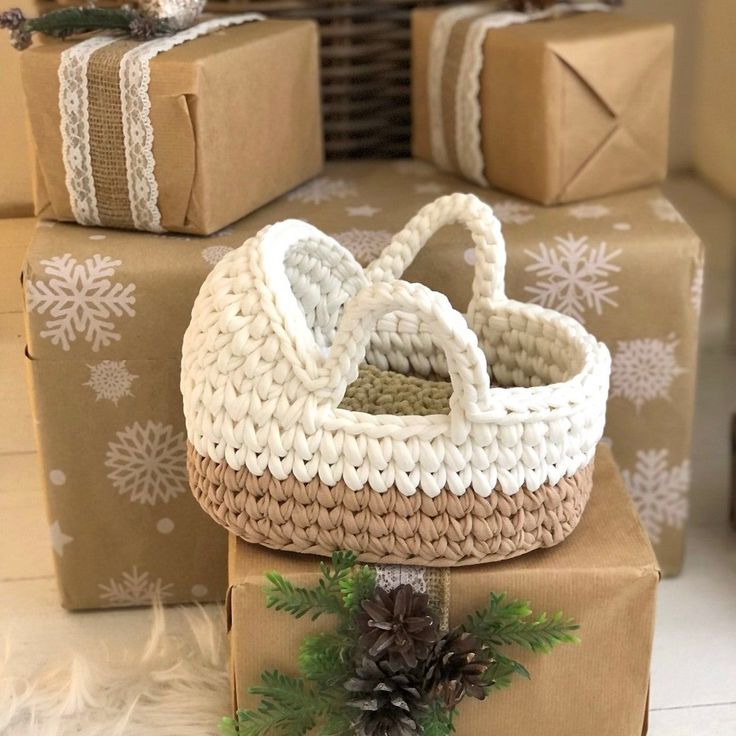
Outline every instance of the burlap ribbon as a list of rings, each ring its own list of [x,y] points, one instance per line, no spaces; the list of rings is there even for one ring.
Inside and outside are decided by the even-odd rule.
[[[60,83],[59,104],[61,118],[62,152],[72,211],[77,222],[87,225],[145,230],[162,232],[153,149],[154,133],[149,116],[151,104],[148,92],[150,80],[150,62],[152,58],[180,44],[226,27],[264,19],[261,14],[249,13],[205,20],[183,31],[142,43],[117,36],[95,36],[62,52],[58,74]]]
[[[570,4],[557,4],[540,11],[526,13],[504,10],[502,0],[486,3],[452,6],[440,13],[433,27],[430,43],[428,91],[432,156],[437,165],[444,170],[459,174],[483,186],[488,186],[484,164],[481,136],[480,77],[483,64],[483,47],[488,31],[525,23],[581,12],[610,11],[612,7],[602,2]]]

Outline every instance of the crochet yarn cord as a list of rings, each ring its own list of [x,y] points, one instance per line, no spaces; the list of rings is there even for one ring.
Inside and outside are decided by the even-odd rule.
[[[435,380],[402,374],[394,371],[383,371],[374,366],[364,364],[359,367],[358,378],[348,386],[340,408],[373,414],[414,415],[448,414],[450,410],[449,400],[452,393],[452,386],[449,380]]]
[[[503,560],[560,543],[577,526],[592,489],[593,462],[555,485],[545,485],[533,492],[524,488],[510,496],[497,489],[486,499],[472,492],[458,496],[445,489],[433,499],[421,492],[406,496],[393,487],[383,494],[367,488],[356,492],[341,482],[330,488],[317,479],[304,484],[292,476],[283,481],[276,480],[267,470],[260,478],[244,468],[238,471],[202,456],[188,442],[187,459],[190,482],[195,497],[212,518],[246,541],[277,549],[328,556],[337,549],[349,549],[357,553],[362,561],[440,566],[471,564]]]

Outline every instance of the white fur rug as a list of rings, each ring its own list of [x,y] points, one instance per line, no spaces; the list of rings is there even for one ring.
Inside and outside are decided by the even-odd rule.
[[[187,623],[182,633],[175,634],[167,630],[167,613],[159,606],[151,609],[152,626],[148,641],[141,651],[106,654],[104,642],[100,642],[100,655],[94,659],[73,656],[63,665],[29,676],[23,673],[22,662],[14,661],[9,647],[5,657],[0,660],[0,733],[4,736],[176,736],[215,736],[220,719],[230,711],[230,692],[228,669],[228,654],[224,617],[220,609],[208,611],[197,606],[180,609]]]

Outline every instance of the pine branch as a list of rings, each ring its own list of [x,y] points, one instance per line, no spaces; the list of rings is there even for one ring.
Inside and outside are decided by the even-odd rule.
[[[422,736],[448,736],[455,730],[453,721],[457,713],[457,708],[447,710],[439,700],[434,700],[429,705],[429,709],[426,715],[421,719],[420,723]]]
[[[277,671],[262,672],[262,684],[250,688],[249,693],[262,697],[256,710],[243,710],[238,712],[237,724],[225,724],[225,728],[231,728],[225,735],[230,736],[234,733],[240,736],[303,736],[316,726],[317,720],[329,705],[318,690],[307,686],[302,678],[294,678]]]
[[[578,643],[578,638],[571,633],[579,628],[572,619],[564,618],[562,613],[558,612],[549,618],[545,612],[534,617],[528,603],[515,600],[506,602],[506,595],[491,593],[487,607],[468,617],[464,628],[472,632],[487,646],[494,648],[503,645],[517,645],[537,653],[547,653],[555,646],[561,643]]]
[[[323,562],[320,563],[320,580],[315,588],[296,587],[277,572],[268,572],[265,577],[271,585],[265,589],[267,607],[285,611],[298,618],[310,613],[313,621],[325,612],[343,617],[347,614],[343,601],[343,597],[340,586],[347,578],[357,557],[351,552],[335,552],[332,556],[332,567]]]
[[[352,721],[344,711],[333,710],[326,713],[323,723],[316,729],[316,736],[353,736],[355,730]]]
[[[37,18],[27,20],[26,25],[27,29],[32,32],[40,32],[49,35],[67,35],[81,33],[94,30],[121,30],[130,31],[132,26],[144,17],[140,12],[127,8],[68,7],[51,11]],[[151,35],[170,33],[172,29],[165,19],[157,19],[146,17],[151,26]]]
[[[348,576],[340,581],[339,585],[345,609],[352,614],[357,613],[363,600],[371,597],[375,591],[376,583],[376,575],[375,568],[363,565],[358,567],[354,567]]]
[[[307,679],[314,682],[321,688],[329,688],[339,685],[348,679],[353,674],[353,668],[351,660],[351,650],[354,645],[353,638],[342,636],[336,633],[326,632],[309,636],[302,641],[298,657],[300,673]]]
[[[493,662],[484,675],[485,684],[488,689],[503,689],[511,685],[512,679],[514,675],[520,675],[526,679],[530,678],[529,672],[520,663],[497,652],[493,652]]]
[[[218,730],[222,736],[238,736],[238,728],[237,721],[231,717],[223,717],[219,725],[218,726]]]

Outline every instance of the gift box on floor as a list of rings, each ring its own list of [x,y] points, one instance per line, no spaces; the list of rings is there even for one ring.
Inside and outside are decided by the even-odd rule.
[[[35,195],[37,215],[47,218],[110,227],[209,234],[229,224],[319,172],[323,162],[319,91],[318,35],[315,23],[307,21],[255,21],[226,26],[236,20],[220,17],[182,32],[181,38],[209,27],[210,32],[171,48],[177,36],[141,43],[124,38],[105,45],[103,35],[75,43],[67,41],[44,43],[23,52],[22,74],[38,169]]]
[[[24,273],[29,367],[52,531],[64,604],[72,608],[116,605],[129,599],[102,594],[125,575],[171,584],[167,601],[197,599],[192,590],[213,595],[224,590],[224,535],[189,496],[185,463],[185,431],[178,376],[181,341],[200,285],[214,262],[266,225],[290,217],[303,218],[338,239],[367,265],[421,206],[445,193],[470,190],[492,204],[503,224],[508,251],[507,290],[510,297],[544,304],[579,318],[590,332],[607,343],[614,359],[606,434],[666,573],[676,573],[681,565],[688,492],[690,427],[693,409],[697,314],[702,277],[702,250],[697,238],[658,189],[647,189],[570,207],[543,208],[471,185],[421,162],[406,161],[329,163],[326,173],[221,232],[204,239],[96,229],[46,222],[40,223],[27,257]],[[441,230],[419,254],[406,276],[447,293],[456,309],[466,308],[473,274],[469,235],[457,227]]]
[[[481,733],[540,733],[540,723],[545,736],[639,736],[646,731],[647,697],[658,571],[654,555],[630,502],[608,449],[602,446],[597,453],[592,496],[580,524],[567,540],[552,549],[536,551],[512,560],[449,570],[449,625],[460,624],[467,615],[484,606],[490,590],[530,602],[534,610],[563,611],[580,625],[580,644],[561,647],[544,657],[514,651],[514,655],[531,671],[531,680],[517,679],[510,688],[492,694],[486,702],[464,699],[455,722],[457,736]],[[314,586],[319,576],[318,558],[268,550],[230,537],[228,614],[235,709],[253,708],[258,701],[247,689],[259,683],[261,671],[276,669],[296,675],[298,647],[305,636],[335,626],[328,615],[311,622],[309,615],[295,621],[284,612],[265,609],[264,572],[277,571],[296,585]]]
[[[519,23],[527,15],[504,12],[489,13],[487,6],[467,5],[452,8],[414,10],[412,17],[412,78],[413,154],[478,183],[485,183],[546,204],[580,200],[659,181],[666,176],[670,88],[673,53],[673,29],[667,24],[632,19],[618,13],[591,12]]]

